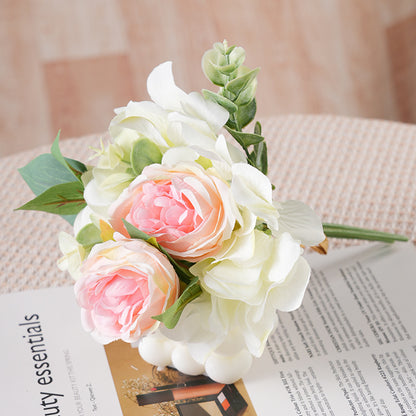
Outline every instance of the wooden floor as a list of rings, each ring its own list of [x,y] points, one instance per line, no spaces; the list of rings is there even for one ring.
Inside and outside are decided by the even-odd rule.
[[[188,91],[209,87],[200,68],[201,55],[215,42],[225,39],[246,49],[248,66],[260,66],[258,93],[258,114],[262,116],[291,113],[328,113],[416,122],[416,0],[125,0],[0,0],[0,156],[52,142],[58,129],[62,129],[62,138],[105,131],[113,115],[113,108],[124,105],[130,100],[147,100],[146,77],[153,67],[167,60],[174,60],[174,71],[178,85]]]

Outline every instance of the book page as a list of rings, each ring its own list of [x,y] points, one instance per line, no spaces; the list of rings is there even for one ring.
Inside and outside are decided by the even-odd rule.
[[[0,394],[2,414],[13,415],[69,415],[73,416],[102,415],[122,416],[122,414],[103,346],[94,341],[90,335],[81,328],[80,309],[76,302],[72,287],[63,287],[17,293],[0,296],[0,328],[2,336],[0,347],[0,375],[1,385]]]
[[[312,274],[302,307],[293,313],[279,313],[279,326],[269,339],[266,350],[261,359],[255,361],[252,369],[244,381],[258,415],[267,415],[273,408],[276,415],[416,415],[416,321],[415,317],[416,271],[416,250],[412,244],[397,243],[392,245],[374,244],[330,252],[328,256],[310,255],[308,259],[312,267]]]

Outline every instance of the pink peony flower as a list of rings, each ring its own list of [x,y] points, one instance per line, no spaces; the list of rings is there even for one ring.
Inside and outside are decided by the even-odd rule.
[[[127,232],[121,219],[124,219],[142,231],[156,238],[159,244],[164,247],[174,258],[195,262],[214,255],[220,250],[223,241],[229,238],[234,227],[237,209],[232,199],[229,186],[218,177],[208,173],[197,164],[187,163],[171,168],[155,164],[146,167],[143,172],[122,194],[110,207],[110,221],[115,230],[127,236]]]
[[[92,333],[95,339],[104,344],[119,339],[128,342],[137,341],[141,335],[150,332],[158,326],[158,322],[151,317],[160,314],[173,304],[178,297],[179,289],[179,280],[171,264],[163,254],[151,245],[141,240],[133,240],[121,239],[117,241],[108,241],[104,243],[95,245],[81,269],[82,277],[75,283],[75,294],[78,302],[81,307],[81,318],[84,329]]]

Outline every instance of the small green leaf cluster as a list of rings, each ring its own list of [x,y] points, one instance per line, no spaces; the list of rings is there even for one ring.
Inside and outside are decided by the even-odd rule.
[[[255,94],[256,93],[258,68],[251,70],[242,65],[245,59],[245,52],[243,48],[235,46],[228,47],[227,42],[222,43],[215,43],[212,49],[205,53],[202,60],[202,68],[208,79],[220,88],[217,93],[206,90],[202,91],[205,98],[212,100],[226,109],[230,115],[225,127],[232,136],[240,145],[246,153],[248,163],[255,167],[266,175],[268,170],[267,147],[261,132],[261,124],[256,122],[253,134],[241,130],[254,120],[257,109]]]
[[[251,70],[242,65],[245,59],[245,52],[243,48],[234,46],[228,47],[227,42],[215,43],[213,49],[206,51],[202,59],[202,68],[207,78],[221,89],[216,93],[203,89],[203,93],[206,98],[216,102],[222,106],[230,113],[230,117],[227,123],[228,127],[239,131],[253,120],[256,112],[256,103],[255,96],[257,85],[257,80],[256,78],[259,68]]]
[[[69,222],[73,224],[75,217],[86,205],[83,195],[84,191],[84,185],[81,178],[82,174],[87,170],[86,166],[81,162],[63,157],[59,148],[59,139],[60,133],[58,133],[51,148],[51,153],[47,154],[42,154],[30,162],[24,167],[18,170],[22,177],[37,197],[18,208],[18,210],[36,210],[61,215]]]

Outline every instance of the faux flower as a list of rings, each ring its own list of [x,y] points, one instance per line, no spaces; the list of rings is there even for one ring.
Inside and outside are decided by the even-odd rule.
[[[225,336],[229,332],[237,328],[244,340],[245,347],[255,356],[261,355],[268,336],[273,328],[275,319],[275,310],[289,311],[295,309],[300,305],[308,282],[310,270],[308,266],[300,266],[304,260],[301,256],[302,250],[298,243],[287,233],[281,234],[276,238],[254,229],[250,234],[232,239],[216,258],[203,261],[192,266],[191,271],[200,277],[201,284],[205,291],[211,295],[213,310],[208,320],[212,319],[214,312],[224,331],[218,331],[216,337],[221,333]]]
[[[80,306],[82,323],[85,329],[90,332],[95,339],[102,343],[106,343],[119,339],[129,342],[137,341],[142,335],[150,332],[158,326],[159,322],[151,318],[162,313],[173,304],[179,294],[179,281],[173,267],[164,255],[151,245],[141,240],[120,239],[116,241],[108,241],[104,243],[95,245],[81,269],[82,277],[75,283],[75,295]]]
[[[205,292],[198,298],[186,306],[178,323],[174,329],[167,329],[161,325],[159,332],[142,338],[139,345],[139,351],[145,360],[155,365],[174,365],[178,370],[199,373],[205,372],[210,378],[221,383],[231,383],[242,377],[250,367],[253,356],[258,358],[264,350],[268,337],[277,324],[276,310],[287,311],[293,310],[300,306],[310,275],[310,269],[304,257],[300,257],[284,281],[270,289],[261,305],[250,305],[244,302],[211,296]],[[149,352],[149,343],[153,348]]]
[[[145,168],[142,173],[122,194],[110,208],[110,221],[114,229],[119,232],[128,235],[122,220],[124,219],[140,230],[155,238],[162,247],[175,258],[195,262],[214,255],[221,249],[223,241],[229,239],[239,214],[232,198],[229,185],[215,175],[209,173],[196,163],[184,163],[173,167],[166,167],[162,165],[151,165]]]
[[[149,94],[153,101],[136,102],[130,101],[127,106],[115,110],[116,115],[110,124],[109,130],[113,141],[105,148],[98,152],[99,157],[97,166],[92,169],[92,178],[88,182],[84,192],[84,196],[89,206],[96,212],[104,217],[108,217],[108,208],[112,203],[137,175],[134,175],[135,154],[134,149],[137,142],[144,139],[154,144],[161,154],[172,148],[185,146],[199,152],[213,151],[215,147],[218,133],[228,119],[228,112],[221,106],[204,98],[201,94],[194,92],[189,95],[176,86],[172,72],[172,62],[167,62],[155,68],[148,77],[147,85]]]
[[[59,149],[59,133],[53,143],[50,155],[42,155],[19,171],[38,196],[19,208],[39,210],[61,215],[74,225],[74,237],[60,233],[60,247],[64,255],[59,262],[59,267],[70,272],[76,280],[75,289],[84,328],[103,344],[118,339],[132,343],[138,341],[140,353],[145,360],[157,366],[172,365],[182,372],[195,375],[203,372],[219,383],[233,383],[249,369],[253,358],[260,356],[277,321],[276,311],[288,312],[300,307],[309,279],[311,269],[302,255],[304,246],[326,253],[326,236],[370,239],[388,242],[407,241],[407,237],[335,224],[323,224],[311,208],[298,201],[276,201],[273,197],[273,185],[267,175],[268,163],[267,145],[259,121],[252,124],[251,131],[242,131],[254,121],[257,105],[255,96],[258,68],[252,70],[243,66],[245,51],[224,41],[205,53],[201,64],[206,75],[219,88],[217,92],[207,91],[186,93],[176,86],[170,61],[157,66],[148,77],[147,86],[151,101],[129,102],[126,107],[118,108],[109,128],[110,142],[97,151],[98,161],[95,167],[88,167],[76,160],[64,158]],[[36,170],[36,179],[30,178]]]
[[[166,150],[170,147],[185,145],[212,149],[219,131],[228,120],[229,113],[218,104],[206,99],[196,92],[187,94],[176,86],[172,72],[172,62],[166,62],[154,68],[147,80],[147,89],[153,102],[130,102],[126,107],[117,109],[116,114],[110,125],[110,133],[117,140],[118,136],[126,129],[130,130],[135,133],[137,139],[146,137],[159,146],[162,150]]]
[[[58,261],[58,266],[60,270],[68,272],[75,281],[81,277],[80,270],[81,265],[86,255],[85,250],[83,246],[77,242],[75,238],[69,234],[64,232],[60,232],[58,237],[59,241],[59,246],[61,251],[63,255]]]

